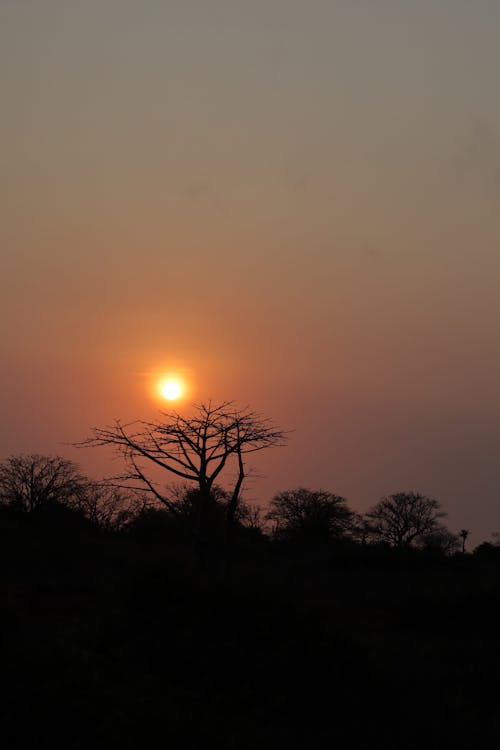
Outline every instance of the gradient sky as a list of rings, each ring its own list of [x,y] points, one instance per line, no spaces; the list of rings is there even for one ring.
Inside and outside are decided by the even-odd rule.
[[[113,471],[99,452],[78,452],[62,444],[84,438],[92,425],[155,414],[147,373],[174,368],[188,375],[194,399],[236,399],[294,429],[289,446],[262,456],[247,496],[265,503],[275,491],[301,485],[341,493],[361,512],[386,493],[411,488],[437,497],[448,512],[451,529],[470,528],[474,544],[500,529],[500,3],[493,0],[4,0],[0,2],[1,159],[0,164],[1,339],[2,343],[0,458],[21,451],[58,452],[76,459],[93,475]]]

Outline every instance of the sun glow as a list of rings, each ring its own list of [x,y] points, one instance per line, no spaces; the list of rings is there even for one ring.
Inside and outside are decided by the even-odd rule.
[[[183,390],[182,386],[180,382],[176,380],[169,380],[161,384],[161,396],[167,400],[171,401],[179,399],[182,394]]]
[[[146,372],[148,389],[150,396],[156,407],[161,409],[167,403],[176,406],[189,401],[193,399],[193,380],[191,372],[184,367],[170,368],[168,365],[156,368]]]

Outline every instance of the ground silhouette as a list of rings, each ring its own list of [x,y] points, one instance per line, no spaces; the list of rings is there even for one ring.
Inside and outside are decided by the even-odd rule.
[[[500,738],[497,675],[500,668],[499,630],[500,620],[500,546],[483,544],[472,554],[448,553],[442,548],[369,542],[348,532],[331,535],[270,536],[241,513],[230,567],[213,546],[211,564],[200,570],[192,553],[190,519],[196,499],[187,491],[179,495],[183,513],[171,514],[167,508],[142,508],[128,523],[109,528],[98,523],[82,508],[51,500],[30,510],[5,502],[0,508],[0,556],[3,701],[0,706],[3,738],[7,747],[126,748],[152,748],[162,744],[177,748],[320,748],[332,746],[401,748],[495,746]],[[224,534],[226,497],[222,491],[212,499],[213,538]]]

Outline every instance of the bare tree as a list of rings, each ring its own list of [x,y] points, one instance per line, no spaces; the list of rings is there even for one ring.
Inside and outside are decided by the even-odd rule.
[[[71,499],[68,504],[88,519],[95,527],[105,531],[118,531],[122,529],[142,512],[144,511],[148,504],[145,494],[135,491],[125,491],[110,485],[106,482],[92,481],[87,481]]]
[[[78,446],[112,446],[124,460],[126,471],[114,480],[119,486],[146,490],[158,501],[175,513],[175,504],[155,478],[157,471],[171,477],[193,483],[199,492],[194,532],[200,542],[204,540],[207,514],[215,484],[232,469],[235,475],[228,497],[226,516],[229,526],[234,522],[241,496],[241,491],[247,472],[245,461],[248,454],[284,444],[285,433],[269,420],[248,409],[238,409],[232,401],[215,405],[210,402],[195,405],[191,414],[187,417],[177,412],[161,413],[161,421],[139,421],[124,425],[119,419],[110,427],[94,428],[92,436]]]
[[[293,490],[281,492],[271,500],[270,509],[266,516],[267,520],[273,523],[273,537],[285,539],[310,539],[328,541],[345,536],[354,526],[356,516],[355,512],[349,509],[344,498],[323,490],[315,491],[303,488],[298,488]]]
[[[262,508],[258,506],[251,505],[243,501],[239,503],[237,514],[237,520],[243,528],[248,529],[264,537],[265,535],[265,520]]]
[[[10,505],[26,512],[31,512],[43,505],[53,502],[68,504],[75,500],[82,491],[88,480],[79,473],[78,468],[73,462],[59,456],[47,456],[36,454],[22,455],[8,457],[0,466],[0,504]]]
[[[397,548],[402,548],[410,546],[419,538],[437,531],[439,519],[445,516],[436,500],[414,492],[401,492],[382,498],[366,515],[366,526],[369,536],[376,541],[383,541]]]

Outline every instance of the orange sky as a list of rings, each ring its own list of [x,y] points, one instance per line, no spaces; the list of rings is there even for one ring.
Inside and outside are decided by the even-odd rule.
[[[500,529],[499,433],[500,193],[500,7],[490,2],[339,2],[271,0],[235,3],[224,0],[171,2],[108,0],[69,4],[60,0],[8,2],[0,7],[0,75],[2,84],[1,241],[2,426],[0,456],[23,451],[75,453],[63,444],[85,437],[91,425],[154,414],[147,373],[173,369],[187,373],[194,399],[236,399],[294,429],[288,448],[263,455],[249,495],[265,503],[273,492],[302,484],[344,494],[361,511],[385,493],[409,488],[435,495],[449,512],[451,528],[470,527],[477,541]],[[75,454],[88,472],[106,472],[107,464],[97,453]]]

